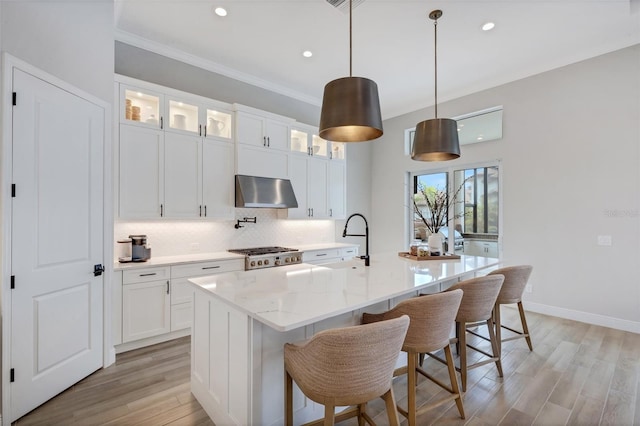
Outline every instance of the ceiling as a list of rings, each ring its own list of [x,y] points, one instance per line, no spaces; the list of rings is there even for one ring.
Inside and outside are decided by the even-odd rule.
[[[434,29],[428,14],[432,9],[443,9],[443,15],[438,22],[438,95],[441,102],[615,50],[640,43],[640,0],[506,0],[495,1],[473,0],[428,1],[418,0],[364,0],[353,9],[353,75],[373,79],[378,85],[382,111],[385,119],[432,105],[434,101]],[[331,80],[349,75],[349,15],[323,0],[115,0],[116,39],[317,105],[321,104],[324,85]],[[224,6],[229,14],[223,18],[212,13],[215,6]],[[497,24],[493,30],[485,32],[480,28],[488,20]],[[311,58],[301,56],[304,49],[314,52]]]

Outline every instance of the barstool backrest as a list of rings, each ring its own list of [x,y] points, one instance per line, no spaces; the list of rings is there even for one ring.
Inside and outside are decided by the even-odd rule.
[[[491,272],[487,275],[503,275],[504,277],[502,288],[498,296],[496,303],[503,304],[515,303],[520,302],[527,283],[533,268],[531,265],[519,265],[517,266],[513,266],[501,268]]]
[[[306,344],[299,346],[287,343],[284,347],[284,357],[285,367],[305,395],[314,401],[326,405],[327,401],[334,405],[356,405],[376,398],[386,393],[390,388],[394,370],[409,324],[409,316],[403,316],[392,320],[371,324],[325,330],[314,335]]]
[[[451,291],[459,289],[464,292],[460,306],[456,317],[456,321],[466,323],[484,321],[491,318],[493,308],[504,281],[504,276],[495,274],[462,281],[450,287],[447,291]]]
[[[411,321],[402,350],[408,352],[426,353],[438,350],[448,345],[452,325],[455,319],[463,293],[461,289],[449,292],[432,294],[416,297],[402,301],[396,307],[382,314],[363,314],[363,323],[386,320],[404,315],[409,315]]]

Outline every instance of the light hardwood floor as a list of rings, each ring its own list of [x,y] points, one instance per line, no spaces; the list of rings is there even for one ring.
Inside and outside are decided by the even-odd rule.
[[[491,364],[470,371],[464,402],[466,420],[461,419],[453,403],[428,411],[418,418],[418,425],[621,425],[640,425],[640,335],[527,312],[527,317],[535,351],[530,353],[523,338],[503,344],[503,378],[498,377],[495,365]],[[115,365],[95,373],[19,420],[16,425],[168,425],[213,425],[189,391],[189,337],[118,355]],[[441,396],[440,388],[428,381],[419,380],[418,401],[421,405]],[[387,425],[383,401],[369,403],[368,410],[380,425]],[[398,377],[393,385],[400,405],[406,404],[406,380]],[[425,363],[427,370],[436,376],[446,379],[445,366],[429,358]],[[504,324],[517,324],[517,310],[503,307]],[[343,424],[349,426],[357,423],[348,421]]]

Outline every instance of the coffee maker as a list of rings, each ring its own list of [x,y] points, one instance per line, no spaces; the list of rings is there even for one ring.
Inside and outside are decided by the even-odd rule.
[[[132,247],[131,252],[131,258],[133,262],[143,262],[151,258],[151,248],[146,247],[147,241],[147,235],[128,235],[131,240]]]

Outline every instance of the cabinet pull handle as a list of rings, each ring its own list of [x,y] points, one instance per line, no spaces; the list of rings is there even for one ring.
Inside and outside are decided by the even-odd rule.
[[[315,209],[311,208],[311,215],[313,218],[314,214],[314,210]]]
[[[208,136],[207,135],[207,126],[204,126],[204,137]]]
[[[160,120],[160,129],[163,129],[163,118],[161,115]]]
[[[328,254],[326,253],[322,253],[320,254],[316,254],[316,257],[326,256]]]
[[[170,294],[170,283],[168,280],[166,283],[166,294]]]
[[[270,137],[267,137],[267,147],[270,147]]]
[[[207,217],[207,207],[205,204],[204,209],[204,216]]]
[[[219,266],[212,266],[208,267],[203,267],[200,269],[204,270],[213,269],[217,269],[221,267]]]
[[[202,205],[200,205],[199,208],[199,216],[202,217]]]
[[[154,272],[155,273],[151,273],[139,274],[140,277],[145,276],[153,276],[157,274]]]
[[[266,148],[267,144],[267,140],[266,136],[263,136],[263,146],[265,146]]]
[[[203,125],[199,124],[199,135],[202,136],[202,126]]]
[[[160,216],[163,217],[163,204],[161,204],[160,207]]]
[[[329,209],[329,216],[332,217],[332,209]]]

